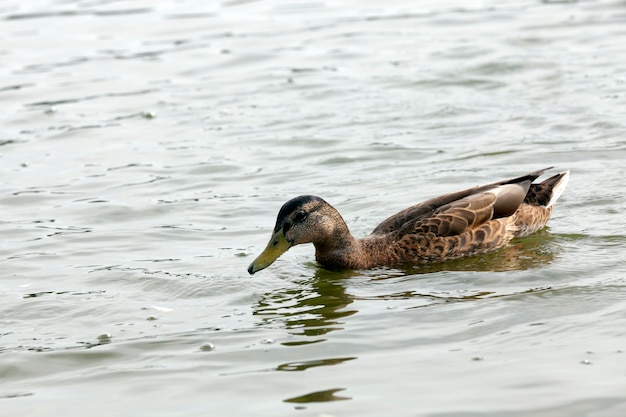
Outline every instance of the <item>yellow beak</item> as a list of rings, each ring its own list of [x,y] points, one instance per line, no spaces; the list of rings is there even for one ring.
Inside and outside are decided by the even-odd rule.
[[[272,236],[268,244],[262,253],[252,262],[248,268],[248,273],[253,274],[269,266],[281,255],[289,249],[292,245],[286,240],[282,228]]]

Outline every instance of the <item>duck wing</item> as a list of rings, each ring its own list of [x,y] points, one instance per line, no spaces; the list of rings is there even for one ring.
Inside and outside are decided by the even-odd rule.
[[[511,216],[523,202],[531,182],[527,180],[521,183],[500,185],[484,191],[473,194],[440,207],[434,211],[431,215],[420,218],[408,223],[398,231],[398,235],[431,233],[440,237],[445,237],[459,235],[470,229],[475,229],[495,219]]]
[[[470,227],[476,227],[492,219],[511,216],[524,200],[533,181],[550,167],[518,177],[481,186],[472,187],[464,190],[435,197],[401,211],[385,220],[374,229],[372,235],[386,234],[397,231],[400,235],[411,233],[425,233],[432,232],[439,236],[449,236],[459,234]]]

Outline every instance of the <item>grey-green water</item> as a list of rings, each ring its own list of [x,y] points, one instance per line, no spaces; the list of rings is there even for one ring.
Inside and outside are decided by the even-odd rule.
[[[626,414],[626,182],[626,4],[622,1],[488,1],[484,2],[334,1],[8,1],[0,4],[0,414],[4,416],[528,416],[617,416]],[[385,217],[420,200],[460,188],[513,176],[551,165],[573,173],[548,229],[496,253],[409,272],[388,269],[334,273],[316,266],[312,246],[296,247],[267,269],[250,278],[245,268],[265,245],[282,202],[301,193],[321,195],[340,210],[355,235],[366,235]]]

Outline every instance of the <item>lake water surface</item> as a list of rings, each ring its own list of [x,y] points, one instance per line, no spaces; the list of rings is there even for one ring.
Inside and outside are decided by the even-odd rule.
[[[94,1],[6,0],[0,8],[0,416],[316,416],[623,416],[626,412],[626,9],[625,1],[294,1]],[[340,210],[355,236],[364,236],[388,215],[431,196],[552,166],[571,170],[571,180],[547,229],[495,253],[420,269],[330,272],[316,265],[312,246],[293,248],[268,269],[250,277],[245,269],[266,244],[282,202],[301,194],[318,194]]]

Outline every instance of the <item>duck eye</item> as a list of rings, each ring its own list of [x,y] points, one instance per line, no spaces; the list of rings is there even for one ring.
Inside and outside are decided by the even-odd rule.
[[[298,222],[302,221],[306,217],[306,213],[302,211],[298,211],[295,215],[293,220],[295,221],[293,222]]]

